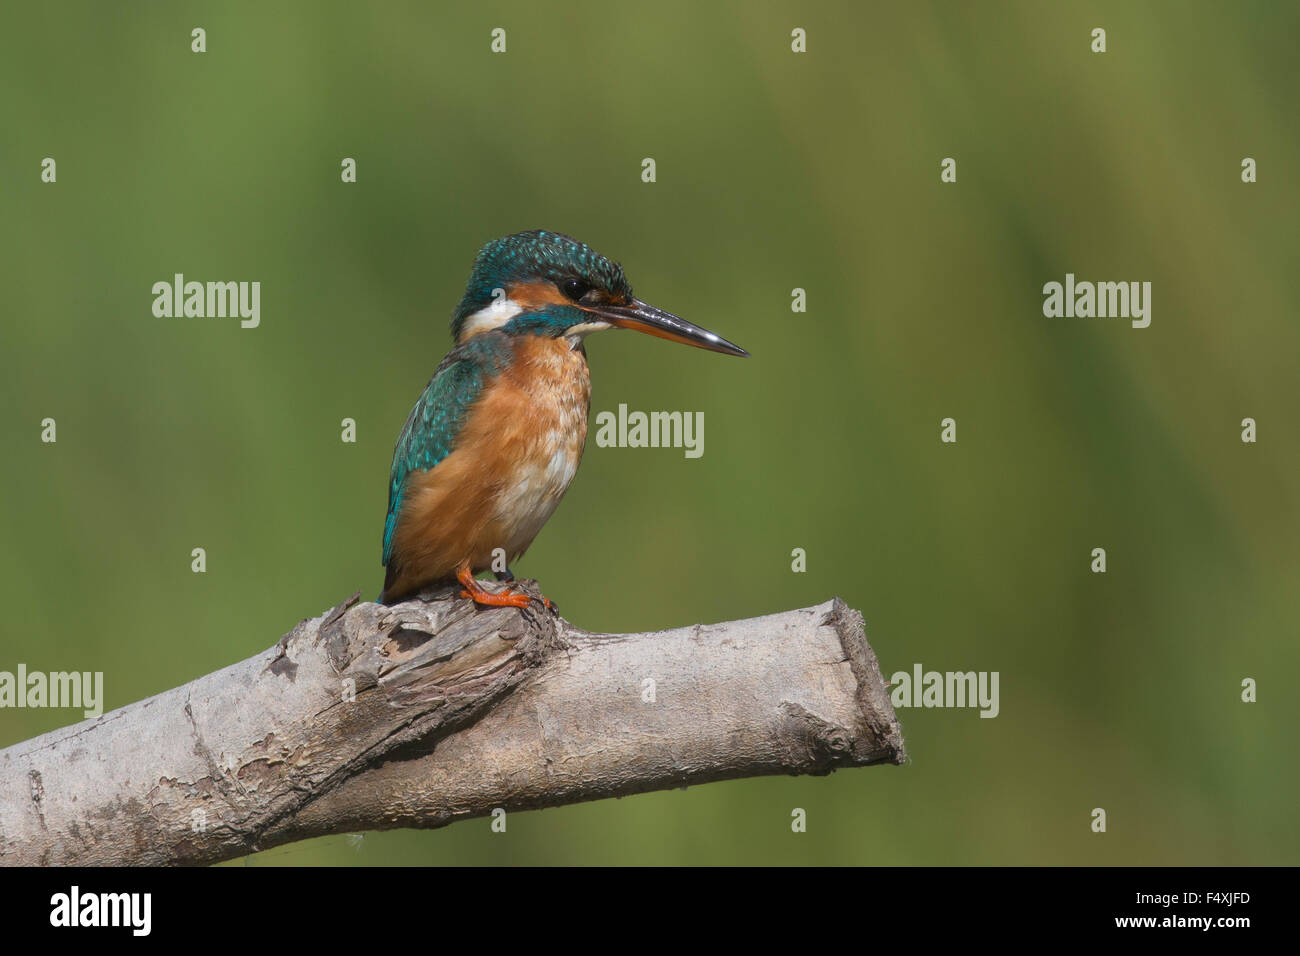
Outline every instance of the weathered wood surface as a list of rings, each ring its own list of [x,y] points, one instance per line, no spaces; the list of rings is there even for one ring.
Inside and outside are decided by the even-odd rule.
[[[352,600],[301,624],[266,652],[146,700],[0,751],[0,864],[206,864],[312,836],[397,827],[433,827],[503,809],[524,810],[760,774],[813,774],[905,759],[902,735],[859,614],[839,601],[757,618],[650,633],[608,635],[588,634],[548,611],[477,607],[450,589],[390,607]]]

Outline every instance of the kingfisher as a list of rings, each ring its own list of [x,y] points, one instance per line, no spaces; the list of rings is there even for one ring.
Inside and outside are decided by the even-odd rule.
[[[632,329],[679,343],[729,355],[748,356],[743,349],[713,333],[636,298],[621,266],[571,237],[552,231],[532,230],[493,240],[479,250],[464,294],[451,319],[452,345],[410,412],[395,444],[383,541],[384,588],[379,600],[389,605],[434,584],[458,580],[464,596],[481,605],[527,607],[532,599],[515,586],[510,564],[522,556],[560,502],[575,475],[584,449],[590,400],[590,375],[583,343],[587,334],[612,328]],[[504,585],[500,592],[486,587],[475,576],[491,569]],[[494,557],[505,561],[493,569]]]

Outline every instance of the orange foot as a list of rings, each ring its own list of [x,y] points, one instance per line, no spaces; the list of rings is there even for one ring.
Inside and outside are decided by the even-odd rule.
[[[463,566],[457,570],[457,578],[464,587],[459,596],[471,598],[478,604],[489,606],[510,606],[520,608],[528,608],[534,599],[524,592],[512,590],[507,586],[501,593],[487,590],[473,575],[468,566]],[[554,610],[554,606],[549,599],[543,597],[539,600],[549,610]]]

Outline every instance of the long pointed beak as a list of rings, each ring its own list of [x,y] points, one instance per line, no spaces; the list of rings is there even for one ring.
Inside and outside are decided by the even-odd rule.
[[[618,306],[603,306],[597,310],[602,319],[617,327],[632,329],[672,341],[720,353],[745,357],[749,354],[746,350],[701,327],[637,299],[633,299],[629,304]]]

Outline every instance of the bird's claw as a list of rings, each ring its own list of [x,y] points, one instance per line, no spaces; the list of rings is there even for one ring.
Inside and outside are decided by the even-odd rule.
[[[501,592],[493,592],[484,588],[473,592],[467,589],[462,589],[459,594],[463,598],[470,598],[476,603],[483,606],[508,606],[523,609],[530,608],[535,603],[553,613],[558,613],[558,609],[554,603],[544,596],[535,597],[523,592],[508,589]]]

